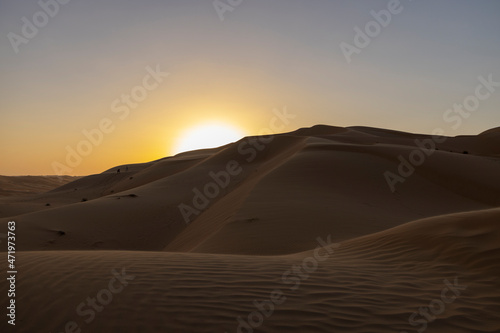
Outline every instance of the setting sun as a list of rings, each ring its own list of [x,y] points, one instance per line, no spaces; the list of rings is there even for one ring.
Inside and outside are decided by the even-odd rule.
[[[174,155],[182,152],[207,148],[215,148],[238,140],[245,136],[244,132],[235,126],[224,123],[205,123],[191,128],[183,132],[179,138],[175,142],[172,152]]]

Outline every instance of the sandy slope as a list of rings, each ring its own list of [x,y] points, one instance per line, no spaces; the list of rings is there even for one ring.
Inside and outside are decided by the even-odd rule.
[[[5,231],[7,221],[16,220],[18,279],[17,283],[18,323],[14,332],[65,332],[103,332],[417,332],[500,332],[500,159],[500,129],[493,129],[478,135],[442,139],[433,152],[423,151],[426,160],[392,193],[383,175],[388,171],[396,173],[402,160],[417,152],[416,141],[430,143],[430,136],[374,128],[317,126],[275,136],[264,144],[251,137],[220,148],[190,152],[147,163],[117,166],[104,172],[79,179],[44,193],[38,191],[50,183],[38,182],[30,194],[19,196],[3,186],[5,196],[0,199],[0,228]],[[212,175],[218,174],[219,192],[204,203],[186,224],[178,205],[194,206],[193,197],[209,183],[217,184]],[[123,271],[135,277],[120,284],[113,275]],[[317,252],[318,237],[336,244]],[[86,302],[97,296],[106,306],[93,309]],[[5,296],[8,284],[2,279],[0,293]],[[1,320],[0,331],[12,330]],[[237,170],[225,180],[221,173]],[[0,238],[0,251],[6,251],[4,239]],[[259,316],[255,301],[264,305]],[[274,299],[272,316],[269,312],[269,301]],[[425,313],[432,304],[435,315]],[[0,261],[0,269],[6,271],[5,261]]]
[[[42,199],[46,196],[46,192],[54,189],[79,179],[81,177],[63,176],[0,176],[0,217],[12,216],[44,209],[51,207]]]
[[[424,316],[418,314],[420,308],[427,308],[432,301],[438,314],[426,323],[426,332],[499,332],[500,290],[500,232],[498,227],[500,208],[438,217],[416,221],[379,233],[344,242],[324,249],[318,254],[326,260],[318,262],[317,270],[307,258],[314,258],[314,250],[286,256],[259,256],[153,252],[53,251],[25,252],[19,255],[21,276],[18,285],[19,318],[24,318],[17,327],[18,332],[62,332],[67,322],[73,321],[85,332],[238,332],[238,317],[246,318],[257,309],[253,302],[269,301],[273,292],[280,291],[272,315],[268,302],[263,308],[262,325],[255,325],[254,332],[413,332],[424,327]],[[88,297],[96,297],[113,277],[112,269],[122,272],[122,267],[129,277],[122,291],[114,295],[112,301],[92,317],[85,302]],[[303,269],[283,280],[284,273],[305,263],[311,269],[309,274]],[[458,287],[454,292],[447,288],[443,294],[450,303],[440,301],[447,283]],[[81,301],[87,314],[80,316],[76,311]],[[417,315],[410,326],[409,319],[415,311]],[[239,332],[251,332],[249,328],[241,328]],[[6,292],[5,284],[1,284],[1,293]],[[258,324],[259,315],[252,317]],[[328,235],[318,235],[326,240]]]
[[[79,179],[81,177],[63,176],[0,176],[0,197],[28,195],[43,193],[52,190],[65,184]]]
[[[317,234],[332,234],[336,242],[381,231],[415,219],[455,212],[500,207],[500,138],[492,131],[477,136],[448,138],[404,183],[397,184],[396,192],[392,193],[384,177],[386,171],[397,173],[400,155],[406,158],[416,149],[415,140],[430,140],[429,136],[362,127],[348,128],[317,126],[277,136],[270,142],[252,150],[248,139],[218,149],[193,152],[144,164],[117,167],[100,174],[83,178],[30,200],[44,209],[10,218],[16,220],[23,235],[20,245],[27,250],[84,250],[88,249],[137,250],[239,254],[288,254],[306,250],[314,246],[313,240]],[[209,174],[224,171],[231,160],[239,162],[242,171],[230,180],[198,215],[192,214],[186,224],[178,206],[182,203],[193,207],[194,189],[203,190],[205,185],[214,182]],[[9,219],[0,219],[0,226]]]

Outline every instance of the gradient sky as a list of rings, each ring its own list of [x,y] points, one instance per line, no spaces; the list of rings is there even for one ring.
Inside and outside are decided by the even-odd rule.
[[[269,125],[273,109],[285,107],[297,117],[285,127],[286,131],[319,123],[340,126],[364,125],[430,134],[436,127],[444,128],[447,135],[475,134],[500,125],[500,89],[488,99],[456,130],[443,120],[443,112],[474,92],[480,75],[500,81],[500,1],[447,0],[435,1],[401,0],[402,10],[348,64],[339,45],[343,42],[353,44],[355,26],[362,28],[373,19],[369,11],[386,9],[390,1],[278,0],[244,0],[220,20],[211,0],[98,0],[72,1],[59,7],[59,12],[15,53],[8,36],[10,32],[22,36],[23,16],[33,23],[33,15],[42,9],[36,1],[0,0],[0,98],[0,175],[54,174],[53,161],[65,164],[67,146],[74,147],[85,138],[81,131],[95,129],[103,118],[111,119],[114,130],[104,135],[103,140],[68,173],[75,175],[97,173],[119,164],[150,161],[171,154],[176,141],[183,132],[202,123],[216,121],[232,124],[247,134],[255,134]],[[143,82],[147,67],[157,67],[170,74],[123,120],[110,108],[113,101]]]

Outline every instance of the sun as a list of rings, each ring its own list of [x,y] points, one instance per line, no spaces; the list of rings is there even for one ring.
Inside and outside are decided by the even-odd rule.
[[[213,122],[198,125],[187,130],[177,139],[172,150],[174,155],[183,152],[200,149],[218,147],[239,140],[245,136],[244,132],[236,126],[219,122]]]

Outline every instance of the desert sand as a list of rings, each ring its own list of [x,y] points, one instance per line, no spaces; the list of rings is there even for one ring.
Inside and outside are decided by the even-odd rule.
[[[0,332],[373,332],[500,332],[500,131],[499,127],[475,136],[440,137],[364,127],[345,128],[320,125],[266,138],[251,137],[219,148],[188,152],[147,163],[116,166],[102,173],[75,179],[0,177],[0,232],[7,233],[7,222],[15,220],[17,257],[16,326],[8,325],[5,319],[0,322]],[[9,286],[4,279],[0,284],[1,296],[7,295]],[[388,172],[405,181],[388,184]],[[1,251],[6,251],[5,239],[0,239]],[[404,166],[401,161],[418,161]],[[5,259],[0,268],[7,271]]]

